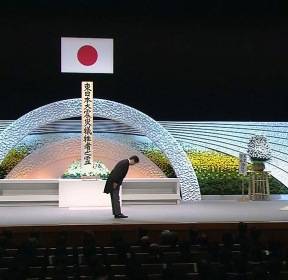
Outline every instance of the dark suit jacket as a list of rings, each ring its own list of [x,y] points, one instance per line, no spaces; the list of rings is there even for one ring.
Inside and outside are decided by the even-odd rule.
[[[113,188],[113,183],[117,183],[118,187],[119,186],[122,184],[123,180],[127,174],[129,167],[129,160],[127,159],[125,159],[118,162],[111,172],[106,182],[104,190],[104,193],[108,193],[112,192]]]

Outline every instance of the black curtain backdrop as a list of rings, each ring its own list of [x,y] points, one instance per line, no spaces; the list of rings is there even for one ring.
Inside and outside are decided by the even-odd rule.
[[[276,1],[238,1],[201,1],[193,6],[181,3],[144,1],[140,4],[122,1],[64,1],[60,4],[52,1],[43,2],[17,3],[2,6],[0,21],[0,94],[1,98],[0,119],[15,119],[35,108],[59,100],[80,97],[80,80],[93,80],[95,84],[95,97],[104,98],[124,103],[140,110],[158,120],[176,120],[199,121],[203,120],[288,121],[287,105],[288,83],[288,22],[285,8]],[[114,54],[115,74],[73,74],[60,72],[60,36],[114,38]]]

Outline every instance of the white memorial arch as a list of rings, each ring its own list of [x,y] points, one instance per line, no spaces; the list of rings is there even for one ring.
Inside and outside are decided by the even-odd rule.
[[[140,111],[120,103],[112,101],[100,99],[94,99],[94,116],[117,121],[125,124],[136,129],[148,138],[160,148],[169,160],[179,180],[183,200],[199,200],[201,197],[198,181],[192,165],[185,152],[176,140],[163,126],[153,119]],[[38,108],[22,116],[7,127],[0,135],[0,160],[3,160],[9,151],[14,147],[26,136],[34,130],[44,125],[58,120],[72,118],[81,116],[81,98],[76,98],[54,102]]]

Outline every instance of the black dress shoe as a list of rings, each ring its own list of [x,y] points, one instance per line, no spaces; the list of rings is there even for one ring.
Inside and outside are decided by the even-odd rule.
[[[129,217],[123,214],[118,214],[120,215],[115,215],[113,216],[117,219],[122,218],[127,218]]]

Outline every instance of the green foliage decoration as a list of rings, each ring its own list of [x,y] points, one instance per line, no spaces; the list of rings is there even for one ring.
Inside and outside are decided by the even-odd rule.
[[[239,159],[233,156],[214,151],[208,151],[186,150],[187,156],[191,161],[195,170],[199,183],[202,195],[216,195],[241,194],[242,180],[247,187],[248,182],[248,178],[238,174],[239,163]],[[148,149],[141,151],[164,172],[167,177],[175,177],[175,173],[168,159],[159,149],[153,148],[148,148]],[[288,188],[272,176],[269,179],[270,187],[271,194],[284,194],[288,193]],[[252,165],[249,164],[247,169],[251,171]]]
[[[8,173],[23,159],[29,154],[29,151],[27,147],[23,146],[22,147],[12,148],[0,164],[0,178],[5,178]]]

